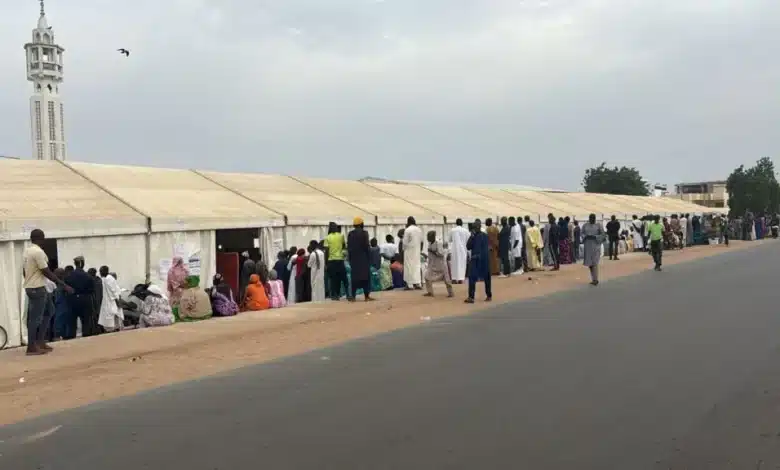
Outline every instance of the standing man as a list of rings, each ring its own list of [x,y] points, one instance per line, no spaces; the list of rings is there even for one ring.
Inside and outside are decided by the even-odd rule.
[[[684,248],[687,244],[688,230],[688,221],[685,213],[681,215],[679,222],[680,227],[679,229],[681,233],[681,240],[680,249]]]
[[[363,289],[364,297],[366,302],[375,300],[370,295],[370,245],[368,232],[364,228],[364,223],[362,217],[355,217],[353,221],[354,229],[349,232],[347,239],[347,248],[348,252],[352,278],[352,283],[349,301],[356,302],[356,294],[359,289]]]
[[[576,263],[579,259],[580,253],[580,246],[582,243],[582,230],[580,226],[578,221],[575,219],[573,222],[573,259]]]
[[[656,215],[653,221],[648,226],[648,232],[650,243],[650,249],[655,265],[655,271],[662,271],[662,256],[664,233],[664,227],[660,220],[660,216]]]
[[[511,247],[510,243],[511,235],[511,229],[508,223],[507,217],[503,217],[500,219],[501,229],[499,233],[498,248],[501,265],[501,277],[507,277],[511,274],[510,257],[510,251]]]
[[[407,226],[404,232],[403,238],[404,268],[404,280],[407,285],[405,290],[422,290],[421,256],[423,244],[422,231],[416,224],[415,218],[410,216],[407,220]]]
[[[550,213],[548,215],[549,228],[548,243],[550,244],[549,251],[552,257],[553,271],[560,270],[560,231],[554,214]]]
[[[500,273],[499,250],[499,229],[493,225],[491,218],[487,218],[485,222],[487,236],[489,243],[489,266],[491,275],[497,275]]]
[[[514,273],[523,274],[524,265],[523,267],[524,240],[522,228],[522,220],[517,224],[514,217],[509,217],[510,233],[510,239],[511,251],[510,255],[514,260]]]
[[[582,226],[583,252],[583,265],[589,268],[591,277],[591,285],[596,286],[599,284],[599,280],[598,271],[604,239],[604,231],[600,224],[596,224],[596,218],[595,214],[590,214],[587,222]]]
[[[45,354],[53,350],[45,342],[47,335],[47,328],[50,324],[54,311],[53,298],[46,290],[46,278],[69,293],[73,293],[72,288],[66,284],[58,277],[52,273],[48,266],[48,258],[42,248],[45,238],[44,232],[39,229],[33,229],[30,236],[31,245],[25,249],[23,256],[23,267],[24,287],[27,298],[27,313],[26,317],[27,335],[27,349],[26,354],[31,356]]]
[[[68,332],[75,335],[67,339],[74,339],[77,329],[77,319],[81,321],[82,329],[82,337],[94,336],[96,324],[92,321],[93,299],[95,292],[94,283],[92,279],[84,269],[85,265],[85,260],[83,256],[77,256],[74,260],[75,269],[67,276],[66,283],[72,287],[73,291],[69,296],[69,307],[71,311],[71,324]]]
[[[468,298],[464,301],[473,305],[475,296],[476,284],[481,278],[485,282],[486,301],[490,302],[492,298],[490,260],[490,251],[488,238],[487,234],[482,232],[481,227],[481,221],[477,218],[473,224],[473,230],[467,244],[467,248],[471,253],[468,290]]]
[[[632,226],[637,236],[632,237],[634,238],[634,251],[645,251],[644,240],[644,225],[642,221],[638,219],[638,215],[632,215]]]
[[[527,245],[527,230],[528,224],[530,220],[530,216],[527,215],[523,218],[518,217],[517,221],[520,226],[521,232],[521,242],[524,247]],[[522,265],[523,271],[529,271],[528,262],[527,249],[524,248],[522,251]]]
[[[443,248],[443,243],[436,240],[436,231],[430,231],[427,233],[428,247],[428,256],[425,277],[426,292],[423,296],[430,297],[434,297],[433,282],[443,280],[446,286],[449,298],[454,296],[450,275],[446,260],[447,250]]]
[[[620,223],[616,220],[616,216],[612,215],[609,221],[606,226],[609,244],[608,243],[609,259],[612,260],[619,260],[618,253],[618,246],[620,227],[621,229]]]
[[[452,281],[457,284],[462,284],[466,278],[467,258],[467,250],[466,246],[470,236],[469,231],[463,227],[463,223],[462,219],[458,218],[455,226],[450,233],[449,240],[449,244],[451,256]]]
[[[326,272],[328,276],[329,296],[332,300],[337,301],[341,299],[341,289],[343,284],[344,292],[349,293],[349,286],[345,264],[345,255],[344,251],[346,243],[345,237],[338,226],[335,222],[330,222],[327,235],[324,241],[324,245],[326,250]]]

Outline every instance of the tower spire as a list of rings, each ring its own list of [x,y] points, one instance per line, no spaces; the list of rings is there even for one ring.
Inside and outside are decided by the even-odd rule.
[[[64,107],[58,91],[63,80],[63,60],[64,48],[56,43],[53,29],[49,27],[45,12],[45,0],[39,0],[40,14],[36,28],[32,30],[32,41],[24,46],[26,54],[27,78],[33,84],[33,91],[30,101],[31,118],[30,116],[33,157],[42,160],[65,160],[66,150],[64,124]]]

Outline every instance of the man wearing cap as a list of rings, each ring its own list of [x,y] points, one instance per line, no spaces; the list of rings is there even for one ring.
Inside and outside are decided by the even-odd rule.
[[[351,291],[349,294],[349,301],[354,302],[356,298],[357,291],[362,288],[366,302],[374,299],[370,297],[370,244],[368,232],[364,230],[364,220],[360,217],[355,217],[353,221],[354,229],[349,232],[347,239],[347,247],[351,271]]]
[[[66,279],[66,283],[73,288],[73,292],[68,297],[68,301],[71,314],[70,320],[71,324],[68,331],[72,336],[64,339],[74,339],[77,329],[77,319],[80,319],[82,327],[82,337],[93,336],[96,332],[96,325],[93,319],[93,296],[95,292],[95,286],[93,280],[85,270],[85,260],[83,256],[77,256],[74,260],[74,265],[75,269],[70,273]]]

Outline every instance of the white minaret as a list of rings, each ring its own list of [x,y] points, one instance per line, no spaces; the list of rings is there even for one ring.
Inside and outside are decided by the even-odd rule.
[[[44,9],[44,1],[40,0],[40,14],[37,26],[32,32],[32,42],[25,45],[27,77],[33,84],[34,89],[30,101],[33,158],[40,160],[66,160],[66,149],[64,127],[64,108],[59,96],[59,87],[63,80],[63,48],[55,43],[53,30],[48,25]]]

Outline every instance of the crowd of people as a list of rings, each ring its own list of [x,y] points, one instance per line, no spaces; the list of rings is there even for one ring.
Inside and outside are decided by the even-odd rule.
[[[201,288],[199,276],[190,273],[182,257],[173,257],[164,288],[150,283],[139,284],[126,296],[119,287],[117,276],[107,265],[86,270],[86,260],[79,256],[66,268],[52,267],[42,247],[46,235],[39,229],[31,231],[31,244],[24,254],[24,286],[27,296],[27,353],[33,356],[52,351],[49,341],[77,338],[80,323],[81,336],[91,336],[132,327],[155,327],[207,319],[213,316],[232,316],[244,311],[258,311],[306,302],[346,299],[354,303],[360,295],[367,301],[374,301],[372,293],[396,289],[424,291],[425,296],[434,296],[434,282],[444,282],[448,298],[454,296],[453,285],[468,282],[467,303],[475,303],[477,282],[484,282],[485,301],[492,301],[491,277],[505,277],[546,269],[559,270],[561,265],[581,262],[590,269],[591,285],[599,285],[599,261],[606,250],[610,260],[619,260],[619,255],[630,251],[647,251],[652,255],[656,271],[662,269],[662,251],[707,243],[728,243],[729,239],[756,240],[767,236],[778,237],[780,217],[746,215],[732,219],[721,215],[691,216],[687,214],[675,214],[668,218],[655,215],[635,216],[626,229],[614,215],[603,225],[593,213],[582,225],[576,218],[549,216],[541,227],[529,217],[501,217],[497,227],[491,218],[475,220],[464,227],[460,218],[444,240],[435,231],[423,232],[412,216],[396,237],[387,233],[383,243],[369,236],[360,217],[354,218],[352,230],[345,236],[340,225],[331,222],[324,240],[311,240],[306,248],[295,247],[279,252],[272,269],[261,258],[251,259],[248,252],[242,253],[238,292],[234,292],[221,273],[215,274],[210,289]]]

